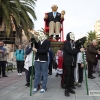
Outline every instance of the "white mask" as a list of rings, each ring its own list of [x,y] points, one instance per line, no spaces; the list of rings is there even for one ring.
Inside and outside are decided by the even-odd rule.
[[[48,38],[46,36],[43,32],[39,32],[38,36],[38,40],[42,41]]]
[[[71,40],[75,40],[75,36],[74,33],[70,33],[70,38]]]

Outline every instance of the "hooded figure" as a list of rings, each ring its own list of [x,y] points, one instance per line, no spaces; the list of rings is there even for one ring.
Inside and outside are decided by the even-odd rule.
[[[81,51],[80,50],[75,48],[75,41],[74,43],[75,38],[74,34],[71,32],[69,32],[66,37],[66,40],[64,44],[64,51],[63,49],[64,53],[63,55],[65,56],[63,56],[64,64],[64,68],[66,73],[65,76],[65,96],[69,96],[70,94],[68,93],[71,93],[76,94],[74,93],[76,92],[71,89],[76,87],[74,87],[74,69],[76,65],[76,63],[77,53]]]
[[[81,50],[77,50],[75,47],[75,41],[74,43],[75,38],[74,34],[71,32],[69,32],[66,37],[66,42],[64,44],[64,65],[76,66],[76,61],[75,63],[76,59],[76,57],[77,53]]]

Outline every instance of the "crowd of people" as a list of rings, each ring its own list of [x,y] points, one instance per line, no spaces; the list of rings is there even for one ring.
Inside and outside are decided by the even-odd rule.
[[[16,48],[15,54],[17,66],[18,76],[21,76],[22,74],[23,68],[24,66],[26,78],[26,82],[25,86],[28,87],[30,86],[30,78],[32,70],[32,65],[34,65],[33,73],[34,75],[34,84],[33,93],[36,93],[40,88],[40,84],[41,86],[41,88],[40,93],[44,93],[47,89],[47,85],[48,75],[52,75],[52,69],[55,68],[56,70],[56,77],[61,76],[61,81],[64,81],[62,82],[61,83],[61,87],[65,89],[65,96],[70,96],[70,93],[75,94],[75,91],[72,89],[75,89],[75,86],[81,87],[83,80],[83,76],[84,60],[82,54],[84,51],[86,55],[86,66],[88,70],[88,78],[93,79],[97,77],[93,76],[94,70],[96,70],[96,67],[93,67],[98,65],[98,72],[100,77],[100,42],[97,43],[97,42],[95,39],[84,48],[81,44],[80,47],[77,47],[78,44],[76,43],[74,34],[71,32],[68,33],[66,37],[66,41],[65,41],[63,46],[62,46],[58,49],[56,55],[50,47],[50,41],[48,40],[43,32],[39,32],[39,41],[34,43],[31,41],[29,41],[29,43],[26,48],[27,49],[22,49],[22,47],[23,46],[19,45],[17,50]],[[5,73],[7,58],[7,51],[5,47],[4,48],[4,44],[1,40],[0,43],[0,79],[1,77],[1,71],[2,73],[2,77],[7,77],[7,75]],[[33,53],[34,51],[34,55],[33,57]],[[84,43],[83,44],[84,46]]]
[[[26,82],[25,86],[28,87],[30,86],[30,80],[31,72],[33,72],[34,78],[33,94],[37,92],[40,89],[40,94],[46,92],[47,88],[48,75],[52,75],[52,67],[56,69],[56,77],[61,76],[61,87],[65,89],[65,93],[64,91],[65,96],[70,96],[70,93],[75,94],[75,92],[73,89],[77,88],[75,86],[81,87],[83,80],[83,73],[84,63],[86,63],[88,71],[88,78],[92,79],[96,78],[93,74],[94,70],[92,69],[97,69],[94,67],[97,63],[100,69],[100,43],[99,41],[97,46],[97,40],[94,40],[90,43],[84,48],[84,45],[85,41],[82,42],[82,43],[79,41],[75,41],[75,35],[71,32],[70,32],[66,35],[66,39],[63,46],[60,47],[56,54],[54,54],[54,53],[50,46],[50,40],[48,40],[46,36],[43,32],[39,31],[38,34],[38,41],[34,41],[30,40],[28,45],[24,50],[21,45],[16,49],[15,54],[17,66],[18,76],[22,76],[23,67],[24,69],[25,67]],[[56,32],[56,39],[58,39],[60,30],[60,27],[61,21],[64,17],[64,16],[57,12],[56,12],[58,8],[57,5],[53,5],[52,8],[52,12],[48,13],[47,14],[44,19],[45,20],[49,19],[49,37],[52,38],[53,38],[54,32]],[[7,74],[6,76],[5,71],[7,59],[6,57],[7,55],[6,49],[4,48],[4,44],[1,40],[0,42],[0,79],[1,77],[1,72],[2,70],[2,75],[3,77],[7,77]],[[82,53],[86,54],[86,58],[83,58]],[[100,77],[100,70],[98,70],[99,74]],[[32,66],[34,66],[33,71],[32,70]],[[41,90],[40,88],[40,84],[41,86]]]
[[[99,45],[97,49],[97,41],[95,40],[88,44],[86,48],[85,49],[82,45],[84,45],[85,42],[81,45],[77,47],[78,44],[75,41],[75,37],[73,33],[71,32],[68,33],[66,37],[66,42],[65,40],[64,45],[59,48],[56,54],[55,55],[53,51],[50,47],[50,41],[48,40],[43,32],[39,32],[39,41],[34,43],[33,43],[30,41],[28,46],[26,47],[25,52],[22,49],[22,53],[21,58],[20,62],[23,61],[25,55],[25,61],[24,65],[26,76],[26,84],[25,86],[29,87],[30,85],[30,78],[32,65],[32,61],[34,64],[34,68],[33,72],[34,76],[34,84],[33,93],[36,93],[40,88],[40,84],[41,86],[41,88],[40,93],[44,93],[47,89],[47,85],[48,75],[52,75],[52,69],[55,68],[56,70],[56,77],[61,76],[61,81],[64,81],[62,82],[61,83],[61,87],[65,89],[65,96],[70,96],[70,93],[75,94],[75,92],[73,89],[77,88],[75,86],[81,87],[83,80],[83,76],[84,60],[82,54],[84,51],[86,55],[86,58],[85,58],[88,71],[88,78],[92,79],[96,78],[92,75],[93,73],[93,66],[97,60],[96,56],[98,56],[98,64],[100,67],[99,62],[99,58],[100,54],[99,47]],[[18,75],[20,75],[19,73],[21,73],[21,71],[18,66],[17,69],[18,67]],[[34,57],[32,57],[33,51],[34,53]],[[18,63],[19,59],[16,59]],[[17,49],[16,52],[19,52]],[[19,64],[16,65],[21,66],[23,65],[18,65]],[[19,45],[19,49],[20,51],[20,47]],[[34,63],[33,61],[34,58]],[[52,64],[55,63],[57,64]]]

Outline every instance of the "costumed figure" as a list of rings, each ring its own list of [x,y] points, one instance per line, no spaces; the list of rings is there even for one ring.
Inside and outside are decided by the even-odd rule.
[[[84,50],[83,48],[79,49],[75,48],[75,44],[74,40],[75,42],[75,37],[73,33],[71,32],[69,32],[66,37],[66,41],[64,43],[63,56],[64,54],[63,58],[65,71],[66,71],[65,76],[65,96],[70,96],[69,92],[70,93],[75,94],[75,91],[73,91],[73,88],[75,88],[74,85],[74,69],[76,65],[76,63],[77,53]]]
[[[61,46],[60,49],[57,51],[58,61],[57,71],[56,78],[59,74],[60,76],[63,72],[63,51]]]
[[[52,38],[53,38],[55,32],[56,38],[57,39],[59,39],[60,28],[61,26],[61,22],[64,18],[65,11],[63,9],[62,13],[57,12],[58,6],[56,5],[54,5],[51,7],[52,11],[52,12],[47,13],[44,18],[44,20],[46,20],[47,21],[49,25],[48,24],[49,28],[49,37]]]
[[[44,93],[46,91],[47,87],[46,88],[47,83],[48,73],[48,56],[50,45],[50,41],[48,40],[43,32],[39,32],[39,38],[38,36],[39,40],[38,42],[35,46],[35,49],[33,46],[33,50],[35,54],[35,58],[34,67],[35,71],[34,86],[33,93],[36,93],[38,90],[38,84],[40,84],[41,76],[43,76],[42,87],[40,91],[40,93]]]

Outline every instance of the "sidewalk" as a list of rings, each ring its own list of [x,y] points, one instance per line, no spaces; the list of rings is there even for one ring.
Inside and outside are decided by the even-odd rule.
[[[48,77],[47,91],[44,93],[43,94],[39,93],[39,90],[35,95],[34,93],[31,97],[30,94],[30,90],[27,86],[27,88],[24,86],[26,82],[25,79],[25,75],[24,71],[22,76],[17,76],[17,72],[16,70],[12,72],[10,71],[5,73],[9,76],[8,77],[2,78],[0,78],[0,100],[100,100],[100,96],[88,96],[86,93],[85,81],[83,81],[82,87],[76,87],[75,91],[76,93],[75,95],[73,94],[70,95],[70,97],[65,97],[64,94],[64,88],[63,90],[60,86],[60,80],[61,80],[60,76],[56,77],[55,76],[56,73],[54,69],[53,71],[53,75],[49,76]],[[89,79],[88,78],[89,90],[100,90],[100,76],[99,78],[97,74],[93,74],[97,77],[93,80]]]

